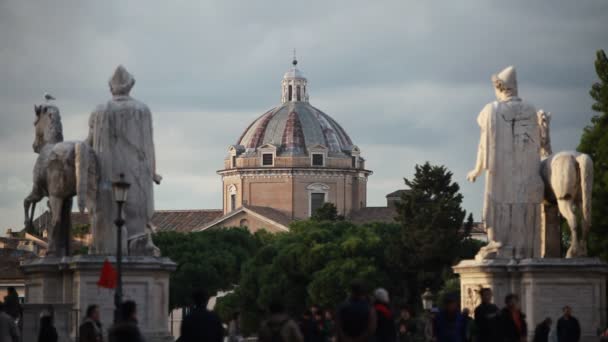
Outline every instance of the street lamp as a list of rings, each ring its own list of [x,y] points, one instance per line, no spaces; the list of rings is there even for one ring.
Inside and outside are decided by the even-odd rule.
[[[423,293],[421,297],[422,299],[423,309],[427,311],[431,310],[433,306],[433,295],[429,288],[426,288],[425,292]]]
[[[117,249],[116,253],[117,269],[117,286],[114,297],[115,310],[114,315],[114,322],[117,322],[120,316],[120,306],[122,302],[122,228],[125,222],[122,216],[122,210],[127,198],[128,190],[130,188],[130,184],[125,181],[125,177],[123,173],[118,176],[121,178],[117,181],[112,183],[113,196],[118,206],[117,217],[114,222],[117,227]]]

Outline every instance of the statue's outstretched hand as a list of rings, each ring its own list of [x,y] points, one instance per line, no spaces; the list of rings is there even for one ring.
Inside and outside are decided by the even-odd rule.
[[[154,182],[159,185],[160,184],[162,180],[162,176],[158,174],[154,174],[153,179]]]
[[[475,182],[477,177],[478,177],[479,173],[477,170],[471,170],[467,175],[467,180],[471,182]]]

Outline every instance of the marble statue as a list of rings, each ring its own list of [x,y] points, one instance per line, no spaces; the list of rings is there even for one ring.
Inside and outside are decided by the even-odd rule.
[[[70,217],[73,196],[77,195],[78,207],[82,213],[86,207],[90,212],[94,212],[94,203],[88,200],[88,192],[95,190],[96,185],[95,172],[96,166],[95,157],[91,148],[83,142],[64,142],[63,138],[60,112],[57,106],[46,104],[35,107],[35,140],[33,144],[33,150],[38,154],[33,173],[33,188],[30,194],[24,199],[25,222],[26,230],[33,229],[33,216],[36,204],[44,197],[48,195],[50,212],[52,219],[48,234],[48,245],[47,256],[66,256],[70,254],[69,246],[70,238]],[[45,96],[48,102],[49,97]]]
[[[483,219],[487,228],[489,244],[481,249],[476,258],[480,259],[495,258],[527,258],[534,257],[537,251],[538,227],[540,227],[540,212],[544,189],[543,182],[539,172],[541,160],[540,156],[541,140],[536,111],[533,106],[523,101],[518,97],[516,71],[512,65],[492,77],[497,100],[486,105],[478,116],[477,121],[481,129],[481,135],[478,150],[476,167],[466,175],[468,180],[473,182],[486,170],[486,182],[484,200]]]
[[[159,249],[152,244],[149,224],[154,211],[153,183],[160,184],[161,176],[156,173],[152,118],[149,108],[143,103],[129,96],[136,79],[122,66],[118,66],[109,82],[112,99],[96,108],[90,117],[88,142],[95,152],[98,160],[99,180],[96,196],[97,211],[91,215],[92,239],[92,254],[114,254],[116,250],[116,228],[113,222],[117,216],[117,205],[113,198],[112,189],[112,182],[116,181],[122,172],[125,176],[125,180],[131,184],[123,211],[125,221],[127,255],[159,255]]]
[[[541,130],[541,144],[542,150],[541,174],[545,184],[547,201],[551,203],[557,202],[560,214],[566,219],[571,231],[571,243],[566,255],[567,258],[587,256],[587,239],[591,222],[591,201],[593,178],[593,163],[590,156],[579,152],[567,151],[552,153],[550,137],[550,113],[539,110],[538,119]],[[578,227],[578,221],[575,208],[580,209],[582,220],[582,235],[579,240]]]

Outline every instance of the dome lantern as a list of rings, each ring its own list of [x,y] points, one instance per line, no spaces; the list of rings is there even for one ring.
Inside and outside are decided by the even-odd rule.
[[[295,49],[294,51],[294,57],[292,62],[292,66],[284,75],[282,82],[282,90],[281,103],[294,102],[308,102],[309,99],[307,89],[307,80],[302,74],[297,67],[298,62],[295,55]]]

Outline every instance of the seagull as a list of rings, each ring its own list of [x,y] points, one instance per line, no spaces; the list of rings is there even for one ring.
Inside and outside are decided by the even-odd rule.
[[[45,92],[44,97],[47,103],[48,102],[52,100],[56,100],[54,99],[56,98],[51,95],[47,93],[46,94]]]

